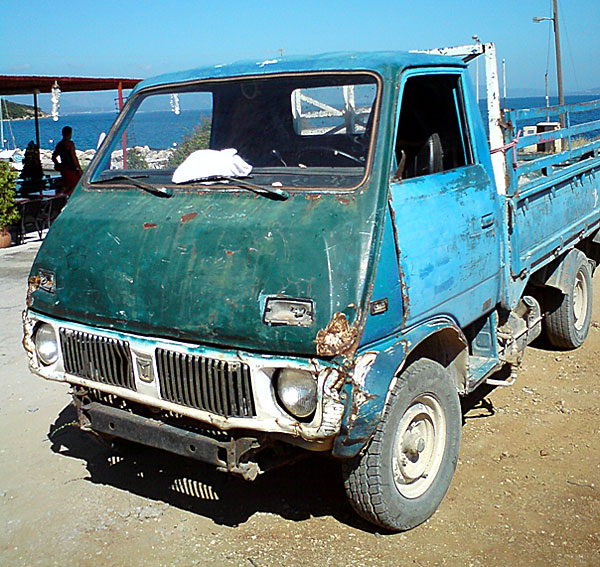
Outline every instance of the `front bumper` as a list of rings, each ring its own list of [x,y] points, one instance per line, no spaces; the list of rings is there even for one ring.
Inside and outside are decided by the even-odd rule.
[[[340,428],[344,406],[338,395],[345,377],[335,366],[318,360],[255,354],[241,351],[227,351],[154,337],[145,337],[58,320],[30,311],[24,313],[24,346],[29,356],[31,370],[42,377],[110,394],[144,406],[174,413],[223,430],[243,430],[277,434],[282,440],[314,450],[328,450]],[[312,371],[317,378],[318,392],[317,410],[311,420],[304,422],[291,417],[278,403],[273,384],[275,373],[281,368],[294,368]],[[36,355],[33,340],[36,326],[43,322],[52,326],[59,340],[59,358],[52,365],[43,365]]]
[[[95,402],[91,402],[84,404],[78,403],[79,425],[85,430],[90,430],[102,435],[124,439],[194,459],[215,466],[220,470],[240,475],[247,480],[254,480],[261,471],[261,467],[252,458],[269,442],[253,437],[229,437],[221,439],[198,432],[186,430],[161,421]]]

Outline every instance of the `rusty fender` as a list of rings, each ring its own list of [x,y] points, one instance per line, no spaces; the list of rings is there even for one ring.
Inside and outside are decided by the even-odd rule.
[[[462,333],[454,322],[446,318],[436,318],[401,333],[361,348],[353,359],[348,361],[346,369],[347,377],[340,394],[341,399],[344,403],[344,411],[340,433],[335,440],[332,454],[337,457],[346,458],[356,456],[371,438],[382,417],[389,394],[409,355],[420,356],[428,356],[429,348],[442,333],[451,330],[454,336],[461,337]],[[463,388],[462,382],[466,377],[467,370],[463,356],[455,356],[456,365],[462,365],[458,370],[450,360],[440,360],[450,371],[449,375],[455,380],[459,391]],[[464,353],[464,349],[459,350]]]
[[[394,337],[394,340],[370,348],[354,358],[351,367],[348,371],[347,379],[341,391],[341,398],[345,405],[340,432],[335,441],[332,453],[337,457],[354,457],[369,440],[381,418],[389,386],[394,375],[406,356],[406,341]]]

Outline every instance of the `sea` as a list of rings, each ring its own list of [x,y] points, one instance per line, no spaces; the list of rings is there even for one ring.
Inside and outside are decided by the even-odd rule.
[[[73,140],[78,150],[95,149],[102,134],[106,134],[117,117],[116,111],[95,113],[80,113],[60,116],[57,122],[49,118],[39,119],[40,135],[40,144],[42,149],[53,149],[62,137],[61,130],[66,125],[73,127]],[[151,120],[148,124],[151,134],[145,135],[144,139],[148,141],[152,149],[166,148],[171,140],[179,138],[173,129],[191,131],[198,122],[200,111],[184,113],[177,117],[169,110],[165,111],[152,112]],[[24,149],[31,140],[35,140],[35,120],[4,121],[4,132],[5,146],[11,149],[16,148]],[[532,108],[545,106],[545,97],[524,97],[522,98],[507,98],[502,106],[506,108]],[[574,95],[565,97],[565,103],[570,104],[598,99],[600,95]],[[580,115],[580,119],[574,122],[600,120],[600,109]],[[486,104],[484,100],[479,102],[483,116],[486,112]],[[600,132],[593,132],[585,137],[596,137]],[[555,106],[557,99],[551,97],[550,104]]]

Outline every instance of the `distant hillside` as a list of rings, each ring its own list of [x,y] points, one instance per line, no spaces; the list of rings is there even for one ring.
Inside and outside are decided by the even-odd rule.
[[[35,109],[31,106],[12,102],[2,99],[2,110],[3,118],[7,120],[16,120],[33,119],[35,114]],[[41,118],[49,117],[50,115],[38,109],[38,116]]]

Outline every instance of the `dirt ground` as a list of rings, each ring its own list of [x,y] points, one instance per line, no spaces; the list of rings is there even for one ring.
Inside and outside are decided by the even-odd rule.
[[[479,401],[471,399],[465,410],[460,460],[450,491],[436,514],[422,526],[403,534],[382,534],[356,517],[346,500],[337,462],[317,457],[266,474],[253,483],[231,478],[205,466],[154,450],[141,449],[124,458],[103,447],[71,425],[75,417],[66,386],[45,381],[29,373],[21,344],[21,312],[24,302],[26,277],[38,243],[0,251],[0,529],[0,563],[7,566],[51,565],[70,566],[181,566],[204,565],[253,567],[286,566],[416,565],[479,566],[496,564],[510,566],[599,566],[600,554],[600,277],[596,276],[593,324],[586,344],[574,352],[556,351],[541,343],[528,349],[516,384],[510,388],[498,388]]]

